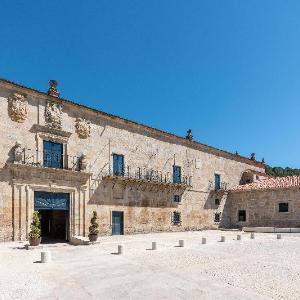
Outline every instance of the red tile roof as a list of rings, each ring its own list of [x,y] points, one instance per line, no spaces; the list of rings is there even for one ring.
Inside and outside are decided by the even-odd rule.
[[[299,186],[300,188],[300,176],[288,176],[284,177],[278,177],[270,178],[243,185],[239,185],[232,189],[230,190],[233,191],[243,191],[256,190],[273,189],[277,189],[295,187]]]

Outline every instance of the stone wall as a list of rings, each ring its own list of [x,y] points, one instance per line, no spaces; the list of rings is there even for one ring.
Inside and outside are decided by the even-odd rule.
[[[261,190],[230,192],[227,201],[227,212],[229,219],[226,225],[229,227],[245,227],[249,226],[252,227],[258,226],[265,227],[263,226],[280,227],[300,227],[300,188],[289,188],[287,189]],[[238,210],[246,210],[246,222],[238,222]],[[279,212],[279,203],[289,203],[289,212]]]
[[[248,169],[264,172],[263,165],[233,154],[191,141],[139,124],[100,112],[26,88],[0,81],[0,118],[1,122],[0,133],[0,240],[26,239],[34,205],[34,191],[71,192],[70,234],[87,235],[89,223],[93,209],[98,212],[101,229],[101,234],[111,234],[111,212],[115,210],[124,212],[125,233],[170,230],[187,230],[218,226],[214,221],[214,213],[223,210],[226,197],[217,195],[213,188],[214,174],[221,174],[221,181],[226,184],[226,189],[239,184],[243,172]],[[125,155],[125,166],[150,168],[172,176],[172,168],[174,164],[181,166],[183,174],[192,178],[192,186],[180,191],[170,188],[119,182],[115,184],[101,179],[112,169],[112,153]],[[26,150],[26,158],[42,161],[43,140],[57,141],[64,144],[64,153],[71,157],[85,154],[88,163],[85,172],[66,170],[50,170],[41,166],[24,166],[13,164],[14,148],[17,140]],[[181,212],[181,225],[172,225],[172,214],[175,210]],[[178,204],[173,201],[175,193],[181,193],[182,202]],[[215,206],[215,197],[221,198],[221,205]]]

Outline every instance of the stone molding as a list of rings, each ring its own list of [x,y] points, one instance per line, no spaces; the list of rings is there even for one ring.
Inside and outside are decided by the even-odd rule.
[[[10,170],[14,181],[14,179],[18,181],[29,182],[33,182],[37,183],[37,182],[41,181],[45,182],[45,180],[55,182],[62,181],[67,183],[72,186],[77,186],[86,185],[88,180],[91,175],[90,173],[61,169],[46,168],[37,166],[18,164],[8,163],[4,166]],[[30,176],[27,175],[30,174]]]
[[[28,103],[26,100],[25,96],[17,93],[13,93],[8,99],[8,113],[11,119],[12,120],[19,123],[23,123],[28,117]]]
[[[69,138],[72,134],[73,133],[59,129],[52,128],[50,127],[37,124],[34,124],[32,128],[32,130],[38,133],[42,133],[49,134],[55,136],[57,136],[65,138]]]
[[[84,139],[90,137],[91,131],[91,129],[90,122],[85,120],[84,118],[80,118],[80,117],[75,120],[75,129],[77,134],[79,138]]]
[[[45,123],[47,127],[60,130],[62,127],[62,107],[60,104],[53,102],[48,101],[46,105],[45,110],[44,117],[45,115]]]

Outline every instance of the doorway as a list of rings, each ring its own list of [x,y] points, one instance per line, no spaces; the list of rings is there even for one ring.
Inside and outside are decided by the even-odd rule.
[[[39,212],[40,219],[41,223],[41,232],[42,242],[51,242],[64,241],[68,240],[69,224],[69,194],[65,193],[56,193],[36,191],[34,195],[35,197],[34,205],[34,209]]]
[[[112,235],[123,235],[124,233],[124,213],[119,211],[112,211]]]

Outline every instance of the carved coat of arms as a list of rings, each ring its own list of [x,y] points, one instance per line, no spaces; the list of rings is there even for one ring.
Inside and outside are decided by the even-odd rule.
[[[8,111],[9,115],[12,120],[17,122],[22,123],[27,119],[28,115],[28,103],[23,95],[17,93],[13,93],[8,99]]]
[[[78,133],[79,138],[85,139],[89,137],[90,135],[91,130],[90,126],[90,122],[85,120],[86,119],[81,118],[77,118],[75,122],[75,127],[77,135]]]
[[[59,104],[52,102],[48,102],[45,108],[45,122],[48,127],[55,129],[61,129],[62,127],[62,106]]]

